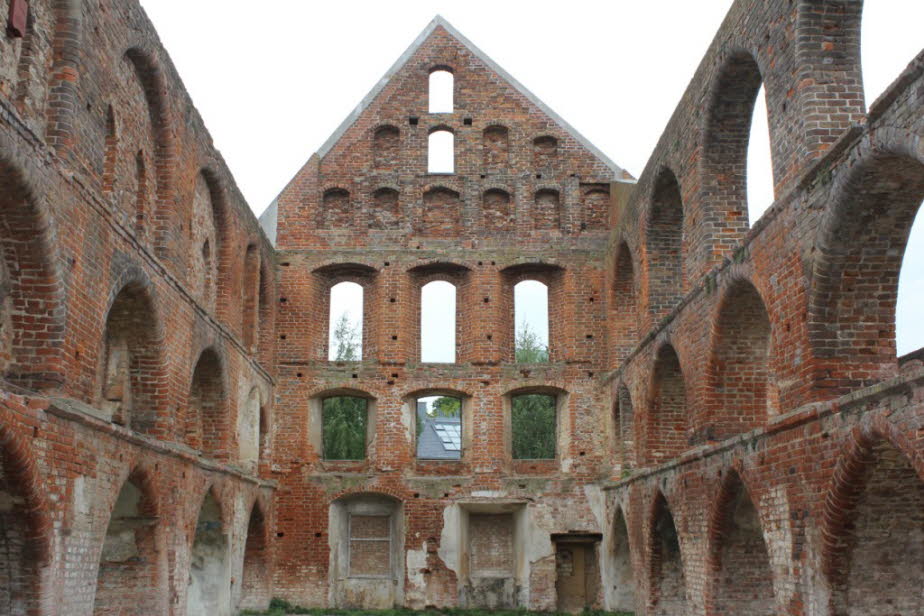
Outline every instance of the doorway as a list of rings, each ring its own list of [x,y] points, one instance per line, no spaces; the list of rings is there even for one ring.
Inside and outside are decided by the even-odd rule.
[[[600,539],[599,535],[569,535],[563,536],[552,536],[556,546],[556,578],[557,608],[560,612],[577,613],[593,608],[598,605],[599,583],[596,548]]]

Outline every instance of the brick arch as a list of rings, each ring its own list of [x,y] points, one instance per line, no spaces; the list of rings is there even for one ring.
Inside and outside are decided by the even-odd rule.
[[[215,310],[219,318],[227,319],[228,301],[231,296],[232,290],[238,288],[240,281],[231,279],[228,273],[235,270],[231,267],[232,247],[229,235],[230,213],[226,191],[214,164],[201,167],[198,175],[202,177],[207,188],[214,236],[212,250],[214,262],[213,268],[215,279],[212,286],[215,297]],[[195,231],[195,220],[190,225],[190,237],[194,239]],[[196,255],[195,241],[190,254]],[[189,215],[194,218],[195,212],[191,211]]]
[[[164,385],[166,377],[163,349],[165,337],[162,315],[155,293],[155,286],[141,267],[131,262],[124,267],[110,289],[107,308],[102,317],[102,333],[98,372],[98,384],[93,396],[101,408],[109,412],[114,422],[129,426],[136,431],[159,434],[163,427],[158,425],[159,416],[165,405]]]
[[[752,499],[752,493],[743,477],[742,465],[739,459],[729,469],[722,481],[709,513],[707,566],[706,613],[718,616],[733,616],[739,614],[772,616],[776,614],[773,583],[773,574],[759,511]]]
[[[181,235],[180,228],[182,217],[177,215],[174,199],[174,147],[170,114],[165,96],[167,88],[163,72],[153,53],[138,47],[129,47],[123,55],[132,65],[145,94],[145,103],[149,113],[154,140],[154,173],[157,201],[151,226],[155,229],[155,245],[158,256],[162,258],[177,258],[182,252]]]
[[[564,326],[567,300],[565,298],[565,282],[567,274],[565,268],[554,262],[537,262],[515,263],[502,268],[500,272],[503,283],[503,292],[500,301],[503,311],[503,317],[500,322],[499,333],[506,342],[504,348],[504,361],[515,362],[515,341],[516,331],[515,314],[516,310],[515,289],[520,282],[533,281],[543,284],[547,290],[548,332],[548,361],[559,361],[564,354],[566,336]]]
[[[907,566],[924,558],[924,537],[920,514],[924,507],[924,460],[916,454],[913,442],[881,415],[868,423],[855,427],[846,437],[824,498],[821,522],[821,570],[830,591],[828,608],[834,616],[884,616],[897,613],[912,613],[920,607],[920,589],[924,583],[924,569]],[[868,562],[875,562],[877,576],[868,575]],[[886,596],[890,598],[888,604],[881,599]]]
[[[627,358],[638,341],[639,331],[638,284],[636,273],[638,271],[632,251],[627,240],[623,239],[618,245],[614,266],[612,305],[612,330],[613,342],[612,346],[613,360],[613,366],[616,367]]]
[[[335,493],[329,500],[331,504],[359,496],[370,496],[388,499],[398,504],[404,504],[405,498],[400,490],[386,486],[376,486],[371,489],[360,487],[349,488]]]
[[[638,441],[636,437],[636,416],[630,390],[626,384],[620,381],[614,393],[613,416],[613,423],[614,439],[616,443],[616,450],[622,469],[626,469],[634,467],[638,458],[636,445]]]
[[[761,293],[748,277],[736,277],[727,284],[712,320],[709,360],[707,371],[708,392],[702,415],[697,419],[694,434],[695,443],[722,440],[764,425],[770,417],[778,412],[779,398],[775,380],[773,330],[769,315]]]
[[[27,441],[15,433],[10,425],[0,422],[0,492],[8,493],[13,499],[13,506],[0,513],[5,535],[0,539],[4,548],[0,557],[0,575],[4,576],[0,585],[0,608],[14,615],[35,616],[43,612],[43,593],[42,570],[48,565],[52,555],[52,522],[46,490]],[[15,572],[11,580],[5,577],[6,572]]]
[[[223,502],[215,484],[211,484],[204,492],[195,511],[196,518],[192,527],[194,532],[189,533],[187,546],[190,552],[190,562],[189,585],[186,589],[186,615],[191,616],[208,616],[212,614],[230,613],[231,596],[230,549],[229,534],[227,530],[230,520],[229,504]],[[221,584],[222,579],[227,583]]]
[[[21,387],[36,391],[56,390],[63,385],[63,339],[65,312],[58,259],[56,229],[44,202],[45,197],[34,189],[29,167],[22,167],[4,153],[18,151],[0,136],[0,179],[0,376]]]
[[[685,613],[686,603],[686,588],[682,549],[675,521],[668,501],[663,492],[658,490],[653,499],[649,513],[647,542],[649,585],[649,594],[647,598],[648,614],[655,616],[675,616]]]
[[[653,464],[661,463],[677,456],[687,449],[690,420],[688,415],[690,407],[688,398],[686,381],[678,353],[670,342],[664,342],[659,348],[652,366],[652,375],[648,398],[649,403],[645,419],[645,447],[647,462]]]
[[[637,609],[636,586],[636,577],[633,564],[633,554],[628,523],[625,514],[625,508],[621,505],[617,505],[614,513],[611,517],[607,558],[610,560],[609,575],[611,585],[613,590],[611,603],[606,607],[610,610],[618,612],[636,613]]]
[[[230,430],[228,423],[230,396],[224,357],[215,346],[209,346],[200,352],[192,372],[185,423],[185,443],[193,449],[200,450],[218,459],[227,459],[229,454]]]
[[[655,179],[646,219],[645,232],[645,252],[648,310],[655,321],[669,312],[681,299],[683,292],[683,240],[684,210],[680,185],[673,171],[667,166],[660,168]]]
[[[911,228],[924,196],[924,156],[920,138],[894,134],[886,127],[884,142],[864,142],[855,162],[834,184],[831,204],[825,213],[816,241],[816,251],[812,272],[812,288],[809,303],[809,336],[815,358],[815,382],[818,387],[838,394],[897,375],[895,323],[899,273]]]
[[[757,58],[748,50],[737,48],[726,52],[709,87],[703,125],[703,151],[700,164],[701,180],[701,196],[705,207],[702,220],[698,221],[698,226],[707,229],[720,229],[722,233],[702,238],[703,243],[699,248],[708,262],[715,263],[732,247],[742,240],[748,229],[748,218],[746,184],[746,162],[752,115],[757,95],[763,82],[762,71]]]
[[[165,610],[166,588],[163,529],[159,523],[161,505],[153,470],[143,464],[137,466],[118,483],[119,488],[107,504],[110,514],[101,549],[93,616],[121,615],[127,609],[140,613],[157,613]],[[131,541],[127,539],[127,532],[132,532]]]
[[[267,608],[271,598],[272,586],[272,576],[270,546],[271,544],[269,522],[264,512],[265,508],[256,498],[250,507],[247,525],[247,534],[244,547],[240,597],[238,604],[238,609],[262,610]]]

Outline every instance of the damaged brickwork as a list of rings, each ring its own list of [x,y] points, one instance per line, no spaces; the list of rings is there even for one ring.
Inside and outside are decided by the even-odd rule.
[[[924,193],[924,55],[919,55],[868,110],[863,104],[859,0],[736,0],[636,182],[440,17],[433,21],[355,111],[294,177],[258,222],[252,215],[142,9],[134,0],[0,0],[0,148],[0,613],[18,616],[125,615],[224,616],[266,607],[274,595],[305,606],[608,609],[652,615],[786,614],[794,616],[924,614],[924,361],[920,353],[895,357],[895,302],[905,242]],[[776,201],[749,229],[745,162],[753,103],[761,84],[766,90]],[[514,350],[514,286],[537,281],[548,289],[548,361],[518,364]],[[455,287],[455,362],[422,362],[422,288],[435,281]],[[365,456],[357,460],[325,459],[322,441],[325,398],[360,397],[366,412]],[[553,457],[520,460],[513,452],[513,399],[528,393],[549,397],[554,414]],[[460,456],[417,458],[418,401],[431,395],[458,400]],[[345,281],[362,287],[361,358],[330,361],[330,289]],[[429,76],[437,70],[453,76],[450,110],[429,112]],[[432,134],[452,137],[452,173],[428,172]]]

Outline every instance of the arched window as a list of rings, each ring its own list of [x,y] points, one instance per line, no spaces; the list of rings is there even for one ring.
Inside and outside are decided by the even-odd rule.
[[[549,361],[549,326],[548,285],[535,280],[525,280],[516,284],[514,288],[514,300],[515,338],[514,342],[515,354],[515,362],[520,363],[541,363]]]
[[[443,69],[438,69],[431,72],[429,76],[429,113],[452,113],[454,109],[454,76],[450,71]]]
[[[330,291],[328,358],[331,361],[358,361],[362,360],[363,314],[364,307],[363,298],[363,287],[355,282],[342,282],[333,286]]]
[[[421,361],[439,363],[454,363],[456,359],[456,288],[452,283],[437,280],[424,285],[421,290],[421,324],[420,328],[421,336]]]
[[[430,133],[428,143],[428,173],[454,173],[454,134],[447,129],[437,129]]]
[[[415,399],[416,431],[416,449],[418,458],[434,460],[457,460],[461,458],[462,450],[462,400],[457,397],[445,395],[433,395]]]
[[[924,347],[924,325],[920,318],[920,310],[924,303],[924,216],[919,213],[915,218],[907,242],[899,277],[896,311],[896,343],[897,353],[900,357]]]

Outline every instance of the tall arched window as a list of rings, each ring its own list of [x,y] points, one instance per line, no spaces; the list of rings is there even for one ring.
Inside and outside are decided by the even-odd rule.
[[[362,359],[363,320],[363,286],[353,282],[342,282],[333,286],[330,291],[328,360],[333,361],[358,361]]]
[[[454,173],[454,134],[450,131],[446,129],[438,129],[430,133],[428,143],[428,173]]]
[[[549,325],[548,302],[548,287],[544,283],[534,280],[525,280],[516,284],[514,288],[515,350],[515,360],[519,363],[540,363],[549,361]]]
[[[439,69],[431,72],[429,78],[429,113],[452,113],[454,109],[454,76],[450,71],[443,69]]]
[[[456,359],[456,287],[447,281],[433,281],[423,286],[421,290],[421,361],[439,363],[454,363]]]

